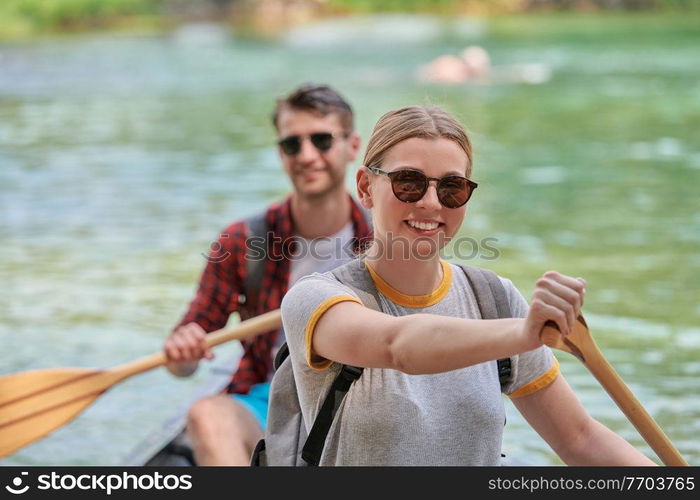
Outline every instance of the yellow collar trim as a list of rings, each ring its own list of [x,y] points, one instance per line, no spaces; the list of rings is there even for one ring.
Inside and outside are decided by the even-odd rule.
[[[378,291],[393,302],[401,306],[413,308],[422,308],[431,306],[443,299],[450,289],[452,281],[452,270],[450,264],[442,260],[440,262],[443,272],[443,279],[439,286],[431,293],[427,295],[420,295],[414,296],[405,294],[395,289],[379,276],[369,264],[365,260],[365,265]]]

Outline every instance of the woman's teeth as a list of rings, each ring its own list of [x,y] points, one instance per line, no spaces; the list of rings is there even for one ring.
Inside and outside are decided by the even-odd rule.
[[[437,222],[419,222],[410,220],[406,222],[412,227],[415,228],[422,230],[432,230],[436,229],[439,225],[439,223]]]

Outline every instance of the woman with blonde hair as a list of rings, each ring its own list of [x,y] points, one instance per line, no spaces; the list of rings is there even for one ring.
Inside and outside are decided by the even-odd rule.
[[[472,145],[463,127],[442,109],[413,106],[389,112],[379,119],[370,139],[364,161],[356,176],[359,200],[373,214],[374,240],[363,256],[330,273],[312,275],[298,281],[282,301],[282,314],[304,423],[309,431],[335,377],[344,365],[364,368],[338,407],[320,456],[320,465],[500,465],[505,410],[501,393],[508,395],[517,408],[567,465],[654,465],[627,442],[588,415],[565,380],[549,348],[543,345],[538,336],[546,321],[555,321],[564,336],[570,332],[582,306],[586,282],[550,270],[537,283],[529,306],[508,279],[500,279],[511,318],[484,320],[468,277],[460,267],[441,260],[439,250],[458,232],[466,213],[466,204],[477,186],[472,180]],[[504,384],[500,379],[495,360],[508,359],[511,375]],[[368,291],[377,303],[371,308],[361,290]]]

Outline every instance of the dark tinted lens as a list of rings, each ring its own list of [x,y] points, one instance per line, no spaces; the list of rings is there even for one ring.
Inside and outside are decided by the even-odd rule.
[[[469,199],[471,192],[471,187],[467,178],[456,176],[449,176],[441,179],[437,186],[437,193],[439,201],[447,208],[456,208],[465,204]]]
[[[390,174],[392,189],[396,197],[403,202],[416,202],[422,198],[427,188],[427,177],[419,171],[401,170]]]
[[[299,136],[289,136],[279,141],[278,143],[284,153],[290,156],[295,156],[300,152],[301,148],[301,140]]]
[[[329,133],[314,133],[316,134],[311,134],[310,139],[313,145],[320,151],[328,151],[332,147],[333,141],[333,135]]]

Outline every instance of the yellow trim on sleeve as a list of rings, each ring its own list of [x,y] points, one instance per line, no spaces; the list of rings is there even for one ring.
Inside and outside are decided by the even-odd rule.
[[[312,337],[317,323],[325,312],[332,306],[341,302],[350,301],[362,304],[362,302],[356,298],[351,296],[333,296],[322,302],[312,313],[307,323],[305,333],[306,361],[310,368],[317,370],[323,370],[327,368],[332,364],[332,360],[326,360],[316,363],[312,362]]]
[[[553,365],[549,369],[549,370],[534,380],[526,384],[507,396],[511,398],[517,398],[529,395],[551,384],[560,373],[559,364],[555,357]]]
[[[452,283],[452,270],[450,264],[443,260],[440,261],[443,272],[443,278],[440,284],[433,292],[427,295],[420,295],[414,296],[405,294],[399,291],[394,288],[377,274],[375,270],[365,261],[365,264],[378,291],[393,302],[403,307],[418,308],[423,308],[431,306],[439,302],[448,293]]]

